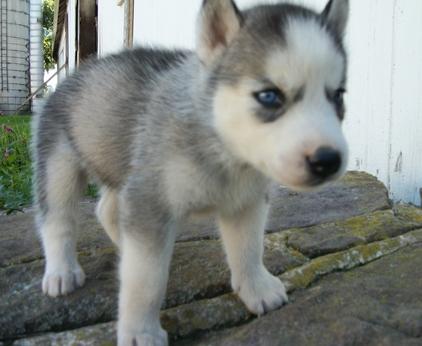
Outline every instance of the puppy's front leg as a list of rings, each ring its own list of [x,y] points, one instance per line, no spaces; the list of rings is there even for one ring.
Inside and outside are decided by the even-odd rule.
[[[160,309],[165,294],[168,277],[169,265],[172,253],[175,235],[173,227],[163,225],[163,229],[150,229],[144,225],[140,225],[138,230],[125,228],[122,234],[120,246],[121,252],[120,275],[121,283],[119,301],[118,346],[145,346],[163,346],[168,344],[167,334],[160,325]]]
[[[269,208],[263,197],[251,205],[239,212],[234,214],[229,214],[221,213],[219,217],[219,225],[231,272],[231,281],[233,289],[239,296],[251,312],[260,315],[264,313],[275,309],[281,306],[287,299],[285,288],[280,280],[268,272],[263,263],[263,242],[265,225]]]

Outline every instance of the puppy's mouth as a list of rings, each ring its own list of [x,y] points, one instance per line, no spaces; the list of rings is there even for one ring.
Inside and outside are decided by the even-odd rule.
[[[281,184],[284,186],[294,191],[301,192],[308,192],[317,191],[325,186],[331,182],[336,181],[338,177],[334,178],[325,179],[313,177],[309,177],[309,178],[301,182],[298,182],[294,184]]]
[[[342,174],[337,174],[327,178],[312,177],[307,180],[305,184],[307,186],[311,189],[316,189],[332,182],[336,181]]]
[[[328,181],[324,179],[316,178],[310,178],[300,182],[298,182],[294,184],[281,184],[284,186],[294,191],[303,192],[310,192],[316,190],[317,190],[325,185]]]
[[[330,181],[330,179],[326,179],[315,177],[311,177],[305,182],[304,186],[311,188],[315,188],[320,186],[329,181]]]
[[[303,179],[289,182],[284,181],[282,185],[292,190],[300,192],[309,192],[317,190],[324,187],[324,186],[337,180],[344,174],[343,170],[339,170],[339,171],[332,175],[325,177],[316,176],[310,173],[306,174],[306,177],[303,177]]]

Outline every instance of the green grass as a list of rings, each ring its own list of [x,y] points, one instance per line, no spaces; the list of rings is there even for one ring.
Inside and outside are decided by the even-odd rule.
[[[21,211],[23,207],[28,206],[31,201],[31,163],[29,150],[30,138],[30,116],[4,116],[0,118],[0,209],[6,210],[7,214],[16,211]]]
[[[22,210],[31,204],[32,199],[31,195],[32,191],[32,185],[31,180],[32,176],[30,152],[29,150],[30,140],[30,126],[31,116],[1,116],[0,121],[0,210],[4,210],[8,214]],[[89,184],[86,195],[95,199],[98,195],[98,190],[95,184]]]

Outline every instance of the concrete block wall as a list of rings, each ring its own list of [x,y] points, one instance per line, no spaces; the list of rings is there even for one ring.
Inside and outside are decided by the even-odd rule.
[[[43,84],[44,80],[43,55],[43,51],[42,47],[43,43],[42,38],[42,0],[30,0],[30,29],[29,33],[30,41],[30,67],[31,89],[31,93],[33,93]],[[42,106],[44,100],[42,91],[32,99],[32,112],[38,112]]]
[[[13,113],[29,95],[30,87],[29,70],[30,66],[29,55],[29,0],[0,0],[0,111],[5,114]],[[22,111],[26,112],[30,109],[28,104]]]

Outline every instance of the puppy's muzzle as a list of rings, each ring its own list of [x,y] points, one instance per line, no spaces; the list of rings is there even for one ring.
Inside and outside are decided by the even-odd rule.
[[[325,180],[338,172],[342,164],[342,160],[340,152],[334,149],[327,147],[321,147],[311,156],[307,157],[307,165],[309,170],[314,177],[321,180]]]

